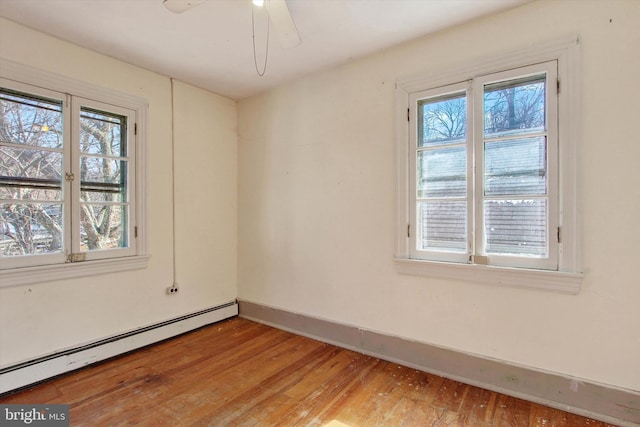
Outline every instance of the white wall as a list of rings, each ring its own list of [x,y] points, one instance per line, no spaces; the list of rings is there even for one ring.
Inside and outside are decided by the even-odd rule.
[[[48,282],[0,289],[0,368],[26,360],[231,301],[236,298],[237,156],[236,105],[233,101],[178,82],[175,86],[176,122],[176,190],[181,193],[176,197],[177,267],[180,294],[168,296],[165,289],[173,283],[172,254],[172,203],[171,94],[169,78],[129,65],[26,28],[0,18],[0,56],[6,59],[144,98],[149,101],[148,130],[148,236],[150,263],[148,269],[55,282]]]
[[[237,109],[234,101],[179,82],[174,82],[175,121],[177,125],[175,131],[176,189],[176,230],[177,280],[180,287],[180,296],[195,306],[204,302],[228,302],[235,299],[237,284]]]
[[[640,1],[540,1],[466,24],[297,81],[239,103],[239,259],[238,294],[242,299],[464,351],[620,387],[640,390],[640,333],[640,287],[635,252],[640,238],[637,215],[640,210],[640,145],[636,128],[640,93]],[[394,83],[400,77],[441,69],[559,39],[568,39],[576,34],[582,38],[582,137],[580,148],[584,284],[580,294],[573,296],[538,291],[399,275],[393,265],[395,196]]]

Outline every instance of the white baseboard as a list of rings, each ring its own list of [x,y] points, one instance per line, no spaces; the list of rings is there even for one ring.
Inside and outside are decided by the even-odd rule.
[[[241,317],[379,358],[472,385],[606,422],[620,426],[640,426],[640,391],[630,390],[550,372],[543,371],[498,360],[384,334],[259,304],[240,300],[238,313]]]
[[[44,357],[0,369],[0,395],[106,359],[126,353],[134,350],[237,315],[238,311],[238,305],[235,301],[226,304],[214,307],[125,333]]]

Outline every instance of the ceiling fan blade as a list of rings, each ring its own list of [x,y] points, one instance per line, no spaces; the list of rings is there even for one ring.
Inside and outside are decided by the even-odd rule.
[[[206,1],[207,0],[163,0],[163,5],[169,10],[174,13],[181,13]]]
[[[264,4],[267,8],[269,16],[278,35],[280,43],[283,48],[292,48],[300,44],[301,40],[298,31],[292,18],[285,0],[267,0]]]

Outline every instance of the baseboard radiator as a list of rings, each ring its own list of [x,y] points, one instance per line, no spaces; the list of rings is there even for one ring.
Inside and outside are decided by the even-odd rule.
[[[132,351],[176,336],[225,319],[238,315],[238,305],[235,301],[189,314],[97,341],[84,345],[0,369],[0,396],[70,371]]]
[[[551,372],[539,370],[477,355],[406,339],[285,310],[239,299],[239,316],[248,319],[382,359],[472,385],[621,426],[640,426],[640,391],[624,389]]]

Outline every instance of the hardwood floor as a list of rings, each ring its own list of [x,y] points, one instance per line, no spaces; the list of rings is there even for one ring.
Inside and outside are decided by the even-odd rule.
[[[334,427],[387,426],[557,426],[611,426],[607,424],[503,395],[346,350],[243,319],[233,318],[112,360],[71,373],[15,394],[0,398],[0,403],[70,404],[71,426],[108,426],[131,425],[156,426],[310,426]]]

